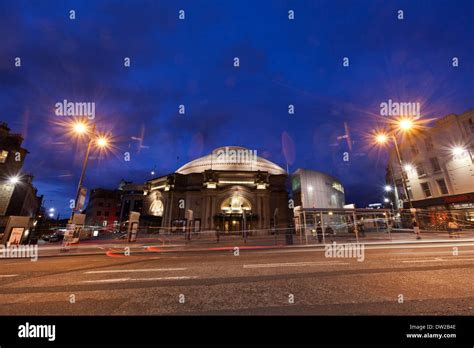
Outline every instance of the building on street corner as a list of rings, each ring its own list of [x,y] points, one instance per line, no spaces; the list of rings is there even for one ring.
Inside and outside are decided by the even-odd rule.
[[[474,108],[460,115],[451,114],[437,120],[430,126],[423,129],[418,134],[405,138],[400,147],[401,156],[403,160],[403,169],[399,166],[394,148],[390,151],[387,173],[387,182],[390,186],[395,181],[398,195],[403,202],[404,209],[409,207],[402,185],[402,173],[406,177],[408,191],[414,208],[433,211],[442,210],[456,211],[470,221],[474,221]]]
[[[21,172],[28,151],[22,147],[23,137],[19,134],[11,133],[9,128],[6,123],[0,123],[0,216],[26,216],[35,217],[38,212],[41,205],[42,197],[37,197],[37,190],[33,185],[33,176]]]

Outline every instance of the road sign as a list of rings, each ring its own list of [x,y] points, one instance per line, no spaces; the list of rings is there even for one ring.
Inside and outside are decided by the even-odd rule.
[[[84,214],[76,214],[76,212],[73,216],[71,223],[76,225],[80,225],[84,226],[85,222],[86,215]]]
[[[84,207],[85,202],[87,193],[87,188],[83,187],[81,187],[76,204],[75,211],[81,211]]]
[[[8,219],[2,238],[0,240],[0,244],[9,244],[7,245],[14,244],[20,244],[24,234],[26,230],[30,229],[31,222],[31,218],[26,216],[10,216]]]

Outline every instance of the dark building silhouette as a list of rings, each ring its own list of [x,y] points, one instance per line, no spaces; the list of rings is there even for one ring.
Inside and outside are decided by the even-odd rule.
[[[21,172],[28,151],[22,147],[23,137],[19,134],[10,133],[10,128],[3,121],[0,125],[0,216],[8,216],[13,215],[34,217],[37,213],[41,205],[42,197],[37,197],[37,189],[32,185],[33,176]]]

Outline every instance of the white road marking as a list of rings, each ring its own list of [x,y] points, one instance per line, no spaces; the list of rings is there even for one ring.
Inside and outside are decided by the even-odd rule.
[[[86,281],[80,281],[83,283],[103,283],[118,282],[122,282],[127,281],[132,279],[130,278],[118,278],[114,279],[104,279],[100,280]]]
[[[404,259],[398,258],[392,258],[389,260],[394,261],[404,261],[421,260],[446,259],[444,260],[457,259],[466,260],[470,260],[472,259],[472,255],[468,255],[460,256],[462,255],[454,256],[451,251],[446,253],[449,255],[434,255],[430,258],[427,258],[427,256],[420,258],[418,258],[414,256],[411,258],[402,258]],[[418,255],[418,253],[415,254]]]
[[[10,275],[0,275],[0,278],[2,278],[15,277],[19,275],[17,274],[12,274]]]
[[[437,251],[439,250],[425,252],[421,251],[417,251],[416,254],[416,255],[427,254],[435,254],[433,255],[440,254],[448,254],[452,255],[453,253],[452,249],[445,251]],[[415,253],[411,252],[395,252],[390,255],[412,255]],[[474,250],[468,250],[462,249],[458,251],[460,255],[461,254],[470,253],[474,253]],[[397,259],[390,259],[393,260],[399,260]]]
[[[460,258],[454,257],[450,259],[444,259],[440,258],[421,260],[404,260],[400,262],[407,263],[414,263],[433,262],[441,262],[460,261],[470,261],[474,260],[474,258]]]
[[[83,273],[88,274],[96,274],[113,273],[117,273],[138,272],[148,272],[169,271],[178,271],[187,270],[187,268],[152,268],[150,269],[124,269],[93,271],[88,271]]]
[[[96,280],[80,281],[83,283],[112,283],[116,282],[137,281],[147,281],[168,280],[183,280],[199,278],[196,276],[182,276],[180,277],[168,277],[146,278],[126,278],[106,279]]]
[[[414,243],[420,243],[419,245],[411,244],[403,244],[399,243],[379,245],[375,245],[367,243],[363,243],[362,241],[359,243],[364,245],[366,250],[402,249],[408,249],[431,248],[442,248],[467,246],[472,247],[474,244],[472,243],[449,243],[445,242],[437,244],[432,243],[422,244],[419,242]],[[273,253],[302,253],[325,252],[325,249],[323,248],[324,244],[320,245],[303,245],[288,249],[268,250],[259,250],[260,253],[270,254]],[[316,249],[315,247],[321,247]],[[348,244],[346,243],[340,243],[343,244]],[[326,245],[330,245],[329,243]],[[461,252],[465,252],[464,250]]]
[[[470,243],[449,243],[445,242],[447,243],[431,244],[425,244],[415,245],[411,244],[401,245],[391,245],[377,246],[373,246],[369,244],[363,244],[365,245],[365,249],[371,250],[384,249],[407,249],[430,248],[442,248],[451,247],[470,246],[474,246],[474,244]]]
[[[296,267],[301,266],[322,265],[346,265],[350,263],[339,261],[322,261],[320,262],[305,262],[283,263],[278,263],[256,264],[251,264],[243,265],[243,268],[264,268],[285,267]]]

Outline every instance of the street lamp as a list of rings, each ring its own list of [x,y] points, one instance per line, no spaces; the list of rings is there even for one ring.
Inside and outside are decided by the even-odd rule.
[[[386,185],[384,189],[386,192],[391,192],[392,191],[392,187],[390,185]]]
[[[107,148],[108,144],[108,139],[102,136],[97,138],[96,143],[99,148]]]
[[[399,165],[400,168],[404,168],[402,162],[401,155],[399,149],[398,142],[394,133],[379,132],[375,134],[375,142],[380,145],[386,145],[391,139],[394,144]],[[398,128],[404,131],[409,131],[413,126],[412,120],[407,119],[403,119],[398,123],[399,127]],[[410,208],[413,208],[411,200],[409,194],[406,181],[405,175],[406,174],[402,173],[402,183],[405,193],[405,195],[408,201]],[[405,170],[407,170],[407,166],[405,166]],[[393,171],[392,174],[393,177]]]
[[[408,165],[403,166],[400,152],[396,135],[396,131],[403,133],[408,133],[416,131],[420,124],[415,124],[413,118],[402,117],[389,123],[389,133],[383,132],[375,134],[375,142],[382,145],[387,143],[390,139],[393,141],[398,161],[399,167],[402,171],[401,174],[402,184],[405,194],[407,200],[410,208],[410,212],[414,211],[413,210],[413,205],[409,193],[408,189],[406,176],[403,172],[403,168],[406,172],[411,171],[412,167]],[[415,231],[417,235],[417,239],[421,238],[415,227],[418,227],[416,216],[416,211],[413,214],[413,224]],[[395,182],[392,168],[391,171],[392,177]],[[390,168],[391,168],[390,160],[389,162]]]
[[[461,158],[469,156],[469,157],[471,160],[471,162],[474,162],[474,159],[471,151],[467,148],[463,146],[459,145],[458,145],[451,148],[452,156],[453,154],[454,159],[461,159]]]
[[[8,180],[8,181],[10,184],[15,185],[20,182],[20,179],[18,175],[17,175],[10,177]]]
[[[412,128],[413,130],[414,125],[412,120],[408,118],[403,118],[398,121],[398,128],[402,131],[410,131]]]
[[[81,135],[87,133],[87,125],[83,122],[77,122],[73,124],[72,128],[73,132],[79,135]]]
[[[89,135],[89,140],[85,156],[83,163],[81,174],[78,185],[74,205],[73,211],[71,217],[71,221],[77,209],[79,197],[84,178],[87,165],[91,148],[94,142],[97,147],[101,149],[105,149],[109,146],[109,142],[108,138],[102,135],[96,134],[96,124],[94,123],[90,132],[89,129],[89,125],[82,121],[78,121],[72,125],[72,132],[78,136],[85,135]]]

